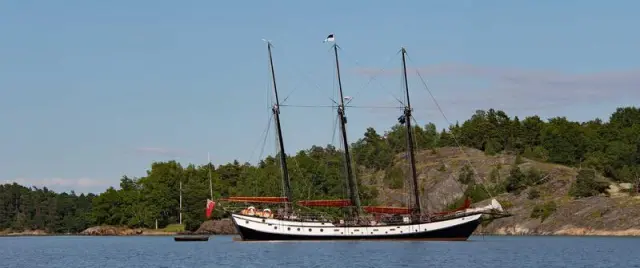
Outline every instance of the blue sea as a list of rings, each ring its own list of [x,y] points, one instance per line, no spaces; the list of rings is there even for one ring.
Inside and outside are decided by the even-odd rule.
[[[114,237],[54,236],[50,237],[0,237],[0,267],[31,268],[40,267],[53,268],[106,267],[110,268],[129,267],[262,267],[412,267],[546,267],[614,267],[621,268],[640,267],[640,238],[608,237],[543,237],[473,236],[467,242],[393,241],[273,242],[248,242],[234,241],[232,236],[212,236],[208,242],[174,242],[172,236],[158,237]]]

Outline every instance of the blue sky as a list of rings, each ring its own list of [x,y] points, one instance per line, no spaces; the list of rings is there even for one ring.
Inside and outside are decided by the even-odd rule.
[[[99,1],[18,1],[0,2],[0,182],[16,181],[26,185],[47,186],[58,191],[97,192],[117,183],[122,175],[142,176],[152,161],[175,159],[184,162],[206,163],[207,151],[216,165],[234,160],[254,162],[259,158],[262,136],[269,117],[270,79],[264,37],[273,41],[278,89],[288,105],[330,105],[336,90],[330,45],[320,42],[332,31],[341,47],[340,56],[345,94],[353,97],[353,106],[397,106],[393,96],[401,97],[399,48],[406,45],[410,58],[410,84],[416,119],[421,123],[434,122],[440,129],[448,126],[415,74],[416,69],[425,79],[450,122],[466,120],[476,109],[498,108],[512,115],[566,116],[573,120],[604,119],[618,106],[637,105],[640,95],[640,36],[633,34],[640,23],[637,13],[640,4],[632,1],[504,1],[376,1]],[[332,142],[335,111],[329,108],[286,107],[281,111],[287,151],[291,154],[315,144],[324,145]],[[400,110],[351,108],[347,111],[351,143],[361,136],[368,125],[382,132],[395,123]],[[272,134],[264,153],[275,153]]]

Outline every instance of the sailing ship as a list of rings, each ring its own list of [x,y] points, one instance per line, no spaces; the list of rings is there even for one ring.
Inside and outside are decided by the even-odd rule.
[[[479,208],[471,208],[468,198],[463,206],[452,211],[429,213],[422,208],[415,161],[414,144],[411,121],[412,115],[406,69],[406,49],[402,47],[403,85],[406,98],[402,115],[397,120],[405,126],[412,188],[413,204],[408,207],[362,206],[360,201],[357,182],[354,176],[347,137],[345,107],[337,46],[333,34],[326,37],[325,42],[333,42],[332,48],[334,53],[340,101],[337,107],[345,165],[345,174],[349,199],[329,200],[300,200],[294,203],[302,207],[335,207],[346,208],[348,212],[347,216],[330,219],[311,214],[307,215],[295,211],[285,152],[280,117],[280,105],[272,54],[272,43],[266,40],[270,67],[273,92],[275,102],[271,108],[278,137],[280,163],[284,196],[268,197],[252,196],[223,198],[218,201],[223,202],[281,205],[285,208],[274,212],[269,209],[257,209],[253,206],[231,212],[231,218],[242,240],[249,241],[298,240],[377,240],[400,239],[437,240],[459,241],[467,240],[480,224],[483,215],[487,213],[499,213],[504,210],[495,198],[489,205]],[[386,217],[366,217],[370,215],[386,215]]]

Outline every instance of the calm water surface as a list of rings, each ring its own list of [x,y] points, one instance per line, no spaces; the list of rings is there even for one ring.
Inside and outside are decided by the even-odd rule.
[[[212,236],[208,242],[174,242],[172,237],[0,237],[0,267],[64,267],[68,268],[101,267],[117,268],[122,267],[289,267],[490,267],[640,267],[640,238],[584,237],[473,237],[467,242],[406,242],[401,241],[383,242],[378,241],[338,242],[241,242],[233,241],[231,236]]]

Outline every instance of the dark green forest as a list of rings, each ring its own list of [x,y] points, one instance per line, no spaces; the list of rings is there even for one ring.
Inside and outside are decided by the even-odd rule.
[[[183,182],[183,220],[188,230],[195,230],[205,219],[204,212],[206,200],[209,196],[209,175],[213,182],[214,198],[236,195],[267,196],[280,196],[282,189],[278,159],[271,156],[254,165],[237,161],[216,167],[210,164],[182,166],[174,161],[152,163],[145,176],[138,178],[123,176],[118,189],[110,188],[99,194],[54,193],[46,188],[29,188],[16,184],[0,185],[0,230],[45,230],[51,233],[76,233],[94,225],[119,225],[138,228],[153,228],[157,219],[159,227],[179,222],[179,182]],[[606,122],[596,119],[586,122],[574,122],[562,117],[551,118],[545,121],[536,115],[522,119],[508,116],[504,111],[479,110],[468,120],[438,131],[433,124],[415,127],[416,144],[419,149],[436,150],[440,147],[463,146],[479,149],[490,155],[506,152],[534,160],[585,168],[619,182],[636,182],[640,177],[640,109],[635,107],[617,108]],[[315,146],[288,156],[289,169],[295,199],[346,198],[343,156],[337,148],[329,146]],[[381,136],[372,128],[367,129],[363,137],[352,144],[353,157],[358,173],[382,171],[389,177],[402,177],[402,172],[394,172],[393,159],[406,149],[404,126],[397,124]],[[365,204],[375,204],[378,189],[360,183],[361,200]],[[591,194],[588,189],[573,195],[577,198]],[[512,178],[525,177],[519,170],[513,170]],[[515,188],[513,178],[506,187],[507,191]],[[217,209],[213,217],[218,218],[225,216]]]

